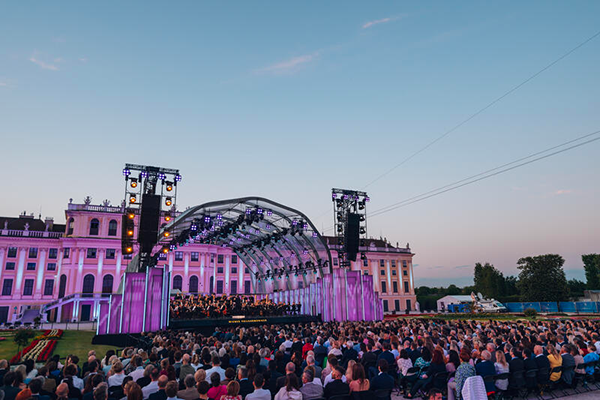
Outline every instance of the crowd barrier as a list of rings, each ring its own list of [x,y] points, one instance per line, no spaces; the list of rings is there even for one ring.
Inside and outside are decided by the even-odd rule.
[[[521,313],[530,308],[542,313],[556,313],[560,312],[569,313],[600,313],[600,302],[524,302],[512,302],[510,303],[503,303],[509,312]]]

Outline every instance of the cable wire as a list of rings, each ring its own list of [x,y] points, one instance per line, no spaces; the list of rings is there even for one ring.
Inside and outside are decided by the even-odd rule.
[[[600,30],[553,61],[501,95],[494,100],[465,119],[426,145],[409,156],[393,167],[377,177],[360,189],[363,190],[378,181],[409,161],[416,156],[461,127],[485,111],[535,78],[591,41],[600,35]]]

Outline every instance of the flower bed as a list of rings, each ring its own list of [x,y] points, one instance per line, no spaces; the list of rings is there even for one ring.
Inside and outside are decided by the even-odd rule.
[[[37,362],[44,362],[50,357],[57,344],[57,339],[63,335],[63,330],[57,329],[47,330],[41,335],[37,337],[26,347],[12,358],[9,363],[14,364],[27,359],[32,359]]]

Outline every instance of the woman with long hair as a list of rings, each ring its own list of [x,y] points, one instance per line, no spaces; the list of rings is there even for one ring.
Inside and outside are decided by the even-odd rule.
[[[142,391],[140,387],[137,383],[133,381],[129,381],[125,386],[124,390],[124,394],[126,395],[127,400],[143,400],[143,395]]]
[[[346,382],[350,382],[352,381],[353,367],[356,363],[356,361],[354,360],[349,360],[347,365],[346,372],[345,371]]]
[[[349,386],[350,388],[350,393],[354,392],[358,392],[367,391],[370,389],[370,383],[366,376],[364,368],[360,363],[354,363],[352,370],[352,374]]]
[[[549,361],[551,370],[557,367],[561,367],[563,361],[561,356],[558,352],[553,342],[551,342],[545,347],[548,353],[547,357]],[[554,382],[558,382],[560,380],[562,373],[560,372],[553,372],[550,376],[550,381]]]
[[[444,362],[443,353],[438,349],[434,349],[433,356],[429,365],[426,372],[420,376],[416,383],[412,386],[410,393],[405,397],[409,398],[413,398],[420,389],[425,388],[430,384],[433,380],[434,375],[438,373],[446,372],[446,366]]]
[[[302,400],[303,397],[301,392],[299,390],[299,384],[297,376],[294,374],[287,374],[285,384],[277,393],[274,398],[274,400]]]
[[[457,351],[451,349],[448,353],[448,361],[446,364],[446,371],[450,373],[455,372],[458,367],[460,364],[460,359]]]
[[[494,365],[495,367],[496,374],[503,374],[509,372],[509,365],[506,360],[504,352],[497,350],[495,354],[496,356],[496,361]],[[502,391],[506,391],[508,388],[508,379],[501,379],[495,381],[495,386]]]

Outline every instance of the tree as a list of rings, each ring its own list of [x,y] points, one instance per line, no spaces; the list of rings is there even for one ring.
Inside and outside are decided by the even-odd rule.
[[[474,283],[475,291],[482,294],[488,298],[497,298],[505,295],[506,289],[506,282],[502,273],[491,264],[487,263],[483,265],[480,263],[476,263],[474,271]]]
[[[521,294],[521,301],[532,301],[536,302],[543,301],[555,302],[567,300],[569,296],[569,290],[565,274],[563,268],[564,260],[560,255],[554,254],[548,254],[531,257],[525,257],[518,260],[519,278],[517,286]]]
[[[576,279],[572,279],[567,282],[569,290],[570,296],[573,298],[583,297],[584,295],[584,290],[586,289],[586,285],[587,284],[582,281]]]
[[[18,346],[18,350],[17,354],[19,354],[21,346],[22,347],[26,347],[28,343],[30,338],[33,337],[33,331],[32,331],[28,329],[22,328],[17,330],[14,336],[14,341]],[[19,360],[21,359],[22,355],[19,355]]]
[[[596,290],[600,289],[600,254],[589,254],[585,255],[582,255],[582,260],[584,265],[586,280],[586,288],[590,290]]]

